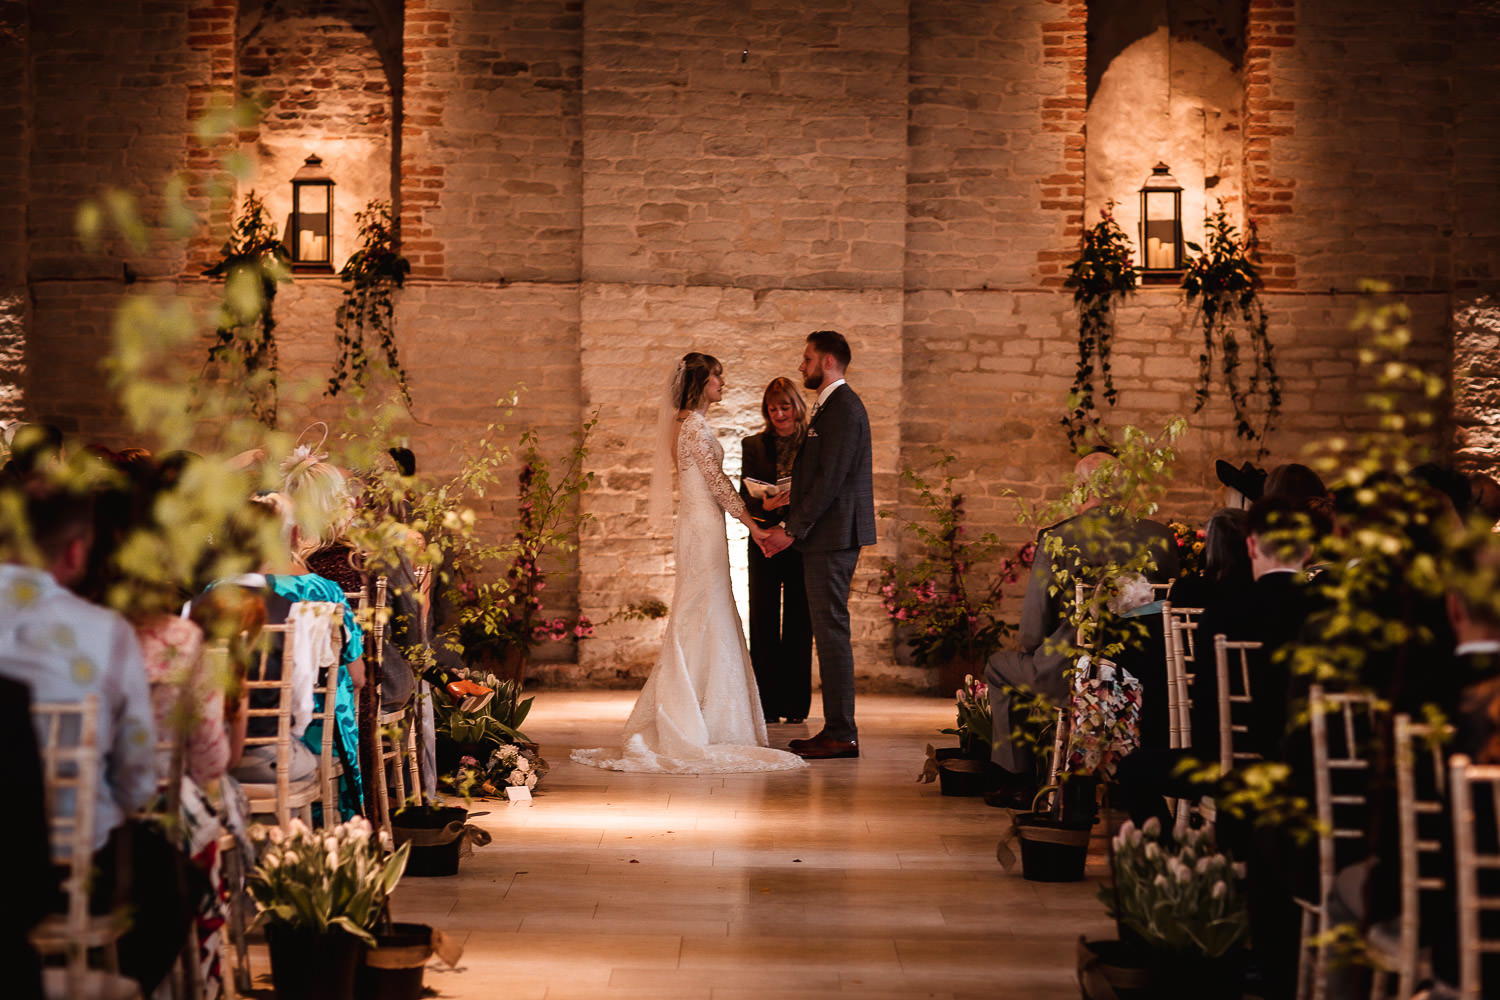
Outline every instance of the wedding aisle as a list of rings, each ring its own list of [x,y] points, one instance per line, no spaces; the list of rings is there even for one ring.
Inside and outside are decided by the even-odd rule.
[[[994,853],[1002,813],[973,798],[942,798],[936,784],[915,784],[926,742],[947,743],[936,731],[953,723],[952,699],[860,696],[861,759],[817,762],[804,771],[694,778],[632,775],[597,770],[568,761],[570,749],[608,744],[624,723],[634,692],[540,692],[526,726],[553,768],[531,808],[476,802],[487,814],[471,820],[493,833],[493,843],[466,859],[457,878],[403,880],[393,900],[397,920],[429,922],[466,942],[461,971],[429,965],[425,982],[440,998],[528,1000],[743,1000],[1077,998],[1074,951],[1078,936],[1113,937],[1113,926],[1093,896],[1105,863],[1096,849],[1084,883],[1035,884],[1001,870]],[[807,726],[777,726],[773,743],[806,734]]]

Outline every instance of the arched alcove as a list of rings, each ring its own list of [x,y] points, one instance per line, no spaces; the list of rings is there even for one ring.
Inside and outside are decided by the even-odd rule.
[[[1183,190],[1183,217],[1186,240],[1202,243],[1204,216],[1221,203],[1237,226],[1243,221],[1242,150],[1243,85],[1240,75],[1244,19],[1242,5],[1231,0],[1130,0],[1112,5],[1090,5],[1088,31],[1088,105],[1086,123],[1086,223],[1092,226],[1105,206],[1114,201],[1114,216],[1139,250],[1139,189],[1157,161],[1166,162]]]
[[[291,206],[290,181],[308,155],[318,154],[336,185],[332,260],[337,270],[353,251],[357,234],[355,215],[374,199],[396,204],[393,165],[399,159],[398,138],[401,68],[401,0],[244,0],[239,12],[236,60],[238,94],[263,103],[260,125],[247,136],[244,149],[255,166],[253,185],[286,240]]]

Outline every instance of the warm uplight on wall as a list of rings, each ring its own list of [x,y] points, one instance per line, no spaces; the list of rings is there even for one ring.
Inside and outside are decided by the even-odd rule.
[[[1182,218],[1182,188],[1171,175],[1167,164],[1158,162],[1140,190],[1141,206],[1141,225],[1142,270],[1149,272],[1167,272],[1182,270],[1184,258]]]
[[[333,200],[334,182],[323,168],[321,159],[316,155],[309,155],[292,180],[292,209],[289,245],[294,270],[306,272],[332,272]]]

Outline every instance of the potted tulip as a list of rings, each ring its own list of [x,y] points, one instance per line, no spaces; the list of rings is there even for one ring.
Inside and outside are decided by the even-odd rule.
[[[388,898],[404,871],[409,849],[404,845],[385,857],[367,820],[359,817],[328,830],[313,830],[295,818],[289,828],[253,826],[249,834],[258,847],[258,861],[247,882],[258,909],[256,923],[265,926],[276,993],[283,1000],[350,1000],[353,995],[355,974],[365,947],[376,943],[372,932],[381,917]]]
[[[1080,942],[1080,980],[1085,986],[1085,997],[1104,994],[1102,988],[1090,993],[1088,982],[1128,977],[1131,982],[1148,981],[1152,996],[1173,1000],[1194,997],[1239,997],[1243,952],[1249,929],[1247,905],[1235,877],[1232,861],[1218,850],[1212,827],[1194,830],[1180,824],[1169,836],[1153,818],[1139,829],[1127,820],[1111,843],[1112,884],[1100,886],[1099,896],[1120,928],[1120,942]]]

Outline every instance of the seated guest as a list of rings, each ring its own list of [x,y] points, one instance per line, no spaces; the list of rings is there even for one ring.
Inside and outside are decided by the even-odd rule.
[[[1298,463],[1286,463],[1272,469],[1267,477],[1262,497],[1278,496],[1300,501],[1325,499],[1328,495],[1328,491],[1322,479],[1308,466]]]
[[[108,912],[122,899],[135,911],[131,928],[119,942],[120,968],[149,995],[170,968],[190,922],[176,887],[177,856],[158,830],[128,818],[153,800],[157,787],[153,710],[139,646],[128,622],[113,611],[90,604],[68,591],[65,586],[82,578],[87,563],[93,515],[91,498],[32,482],[24,497],[24,524],[4,540],[10,561],[0,565],[0,675],[29,685],[36,703],[78,702],[91,693],[100,696],[99,743],[103,750],[103,772],[95,808],[95,880],[92,891],[95,912]]]
[[[1134,517],[1119,507],[1106,484],[1103,498],[1090,498],[1077,506],[1077,515],[1044,530],[1040,535],[1023,604],[1019,632],[1020,650],[996,652],[984,668],[994,719],[993,762],[1009,775],[998,792],[985,798],[991,805],[1016,806],[1030,799],[1029,790],[1033,784],[1031,754],[1018,743],[1011,713],[1014,691],[1023,690],[1043,697],[1060,706],[1068,696],[1067,670],[1073,665],[1074,627],[1066,614],[1074,595],[1061,593],[1058,581],[1060,569],[1072,577],[1112,565],[1122,565],[1147,552],[1153,565],[1146,572],[1152,582],[1164,582],[1175,576],[1178,567],[1175,539],[1167,525]],[[1078,482],[1109,483],[1113,460],[1101,451],[1081,458],[1074,469]],[[1060,543],[1063,549],[1056,565],[1048,547]]]
[[[1166,599],[1176,608],[1202,608],[1236,601],[1247,593],[1253,581],[1250,559],[1246,544],[1247,514],[1243,509],[1225,507],[1215,511],[1206,524],[1203,566],[1199,573],[1180,577],[1173,582]]]
[[[341,811],[347,819],[360,812],[360,778],[358,766],[358,735],[355,715],[356,691],[364,684],[363,635],[340,585],[307,571],[297,552],[310,549],[294,519],[290,503],[277,493],[255,499],[270,510],[281,529],[282,551],[262,568],[266,572],[235,577],[214,585],[238,587],[260,596],[267,606],[266,622],[275,624],[286,621],[292,603],[308,601],[337,603],[342,606],[344,631],[337,684],[335,749],[344,768],[339,790]],[[292,780],[297,780],[314,773],[322,743],[321,723],[312,723],[299,733],[300,743],[293,743]],[[267,746],[246,750],[241,765],[232,772],[237,780],[254,783],[275,782],[274,755]],[[252,722],[251,736],[275,735],[253,728],[267,720]],[[280,670],[280,657],[273,654],[267,667]],[[304,746],[310,752],[304,755],[297,746]]]

